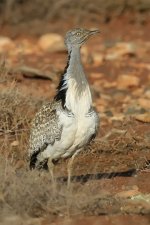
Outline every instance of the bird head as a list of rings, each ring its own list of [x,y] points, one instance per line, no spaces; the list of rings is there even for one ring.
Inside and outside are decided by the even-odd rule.
[[[89,30],[81,28],[77,28],[73,29],[67,32],[66,35],[65,39],[65,43],[68,49],[69,49],[76,46],[81,47],[82,44],[90,37],[95,34],[100,33],[100,31],[98,30]]]

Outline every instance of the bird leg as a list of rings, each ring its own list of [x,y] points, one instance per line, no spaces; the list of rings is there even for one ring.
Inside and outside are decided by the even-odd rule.
[[[54,183],[54,175],[53,171],[54,165],[51,159],[49,157],[48,162],[48,167],[51,177],[52,183]]]
[[[56,194],[56,181],[54,177],[53,168],[54,170],[54,165],[50,157],[48,160],[48,167],[51,177],[52,186],[52,190],[54,195]]]
[[[68,176],[67,185],[68,189],[69,189],[71,181],[71,175],[73,164],[74,159],[82,149],[78,149],[73,155],[70,159],[68,163],[67,172],[68,170]]]
[[[47,168],[49,171],[51,176],[51,180],[54,185],[54,178],[53,171],[54,165],[50,157],[49,159],[48,156],[44,153],[46,152],[43,152],[39,154],[37,158],[36,167],[37,169],[41,169],[46,162],[47,162]]]
[[[47,160],[48,159],[44,158],[43,153],[39,153],[37,157],[36,164],[35,162],[35,167],[40,170],[41,169],[43,168]]]

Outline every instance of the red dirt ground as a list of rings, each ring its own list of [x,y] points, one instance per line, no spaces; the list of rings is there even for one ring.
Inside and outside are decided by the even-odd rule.
[[[73,178],[73,183],[77,183],[77,187],[87,190],[91,188],[94,193],[101,194],[103,192],[108,194],[130,197],[138,192],[141,195],[150,194],[150,164],[150,113],[147,120],[138,121],[137,115],[145,114],[150,112],[150,66],[149,54],[150,52],[150,24],[148,21],[145,25],[133,24],[129,24],[127,20],[128,19],[113,20],[110,24],[101,26],[102,34],[92,39],[86,44],[89,54],[89,59],[84,64],[91,87],[95,106],[101,117],[101,123],[100,130],[96,139],[86,150],[86,151],[76,158],[74,163]],[[48,100],[54,96],[60,75],[66,63],[66,52],[59,53],[54,53],[38,52],[38,50],[29,54],[23,53],[13,56],[8,52],[8,57],[14,66],[22,64],[40,69],[42,71],[52,71],[53,80],[48,80],[32,78],[28,78],[20,74],[13,74],[17,81],[17,87],[28,96]],[[134,207],[128,207],[122,212],[116,208],[119,206],[111,206],[111,209],[106,209],[101,214],[99,213],[85,215],[74,218],[57,219],[50,224],[78,225],[91,224],[96,225],[119,224],[126,225],[131,224],[142,225],[146,225],[150,224],[150,207],[137,209],[138,204]],[[118,53],[118,50],[115,49],[113,44],[119,40],[129,43],[132,42],[137,45],[137,51],[133,55],[128,53],[113,60],[109,60],[105,59],[107,53],[109,50],[108,45],[112,46],[112,51]],[[133,75],[139,79],[139,84],[130,87],[120,88],[118,80],[122,74]],[[37,41],[38,37],[23,34],[14,38],[15,44],[27,39],[31,45],[26,48],[34,48]],[[61,175],[65,181],[67,173],[66,170],[67,161],[58,163],[55,168],[55,173],[57,177]],[[101,54],[104,59],[100,62],[92,62],[91,57],[94,52]],[[3,29],[3,34],[8,34],[12,33],[11,28]],[[42,219],[41,224],[45,225],[49,224],[49,219]],[[55,30],[61,25],[55,23]],[[0,84],[1,88],[5,88],[6,84]],[[145,93],[149,89],[149,96]],[[64,24],[65,29],[69,26]],[[111,134],[107,137],[108,132]]]

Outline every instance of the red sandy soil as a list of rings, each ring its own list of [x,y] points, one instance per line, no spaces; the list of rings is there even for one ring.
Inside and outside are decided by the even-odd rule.
[[[149,56],[150,52],[150,22],[144,25],[134,24],[130,24],[124,19],[114,21],[107,25],[102,25],[101,30],[101,35],[92,39],[86,44],[89,54],[89,59],[83,63],[91,86],[95,106],[101,117],[101,124],[99,133],[95,140],[86,151],[75,159],[73,174],[73,183],[77,183],[83,190],[93,188],[92,190],[99,194],[103,191],[115,195],[120,194],[121,196],[126,195],[129,197],[137,192],[141,194],[150,194],[150,187],[149,183],[150,177],[150,117],[150,66]],[[17,65],[22,65],[31,66],[42,71],[52,71],[53,80],[32,78],[28,78],[18,73],[10,75],[16,78],[16,85],[20,91],[35,98],[42,98],[47,101],[54,96],[60,75],[65,65],[67,56],[66,52],[48,53],[40,50],[36,45],[38,37],[23,34],[14,38],[13,40],[16,46],[25,40],[29,42],[26,48],[32,51],[28,54],[21,53],[13,56],[9,51],[8,57],[14,67]],[[95,225],[119,224],[126,225],[131,224],[142,225],[146,225],[150,224],[150,210],[146,213],[139,210],[132,211],[132,207],[121,213],[115,213],[115,205],[111,209],[105,210],[104,215],[84,215],[77,218],[72,217],[68,219],[57,219],[50,224]],[[106,46],[112,44],[112,52],[118,53],[113,44],[119,40],[129,43],[130,41],[138,47],[134,54],[126,53],[125,55],[119,56],[114,60],[109,60],[105,59],[107,52],[111,49]],[[132,76],[136,76],[140,83],[128,85],[124,88],[118,78],[125,74],[130,76],[132,81]],[[59,162],[55,169],[56,176],[60,175],[66,177],[66,169],[67,161],[63,162]],[[91,60],[95,52],[105,58],[101,62]],[[45,225],[49,224],[49,219],[42,219],[41,224]],[[5,35],[13,33],[7,29],[2,29]],[[1,88],[4,88],[8,85],[1,83]],[[142,119],[137,118],[144,112]],[[55,31],[59,25],[55,24]],[[149,96],[145,93],[149,89]],[[105,136],[110,132],[110,137]],[[67,28],[68,26],[64,24],[63,27]]]

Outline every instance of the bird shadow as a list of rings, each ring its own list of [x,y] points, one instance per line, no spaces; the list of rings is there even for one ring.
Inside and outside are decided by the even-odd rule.
[[[96,180],[107,179],[111,179],[115,177],[132,177],[136,175],[137,173],[136,169],[131,169],[123,172],[119,172],[103,173],[89,174],[73,176],[71,177],[71,181],[74,182],[81,182],[83,184],[91,180]],[[67,182],[68,177],[66,176],[62,176],[64,177],[58,177],[57,180],[59,182]]]

